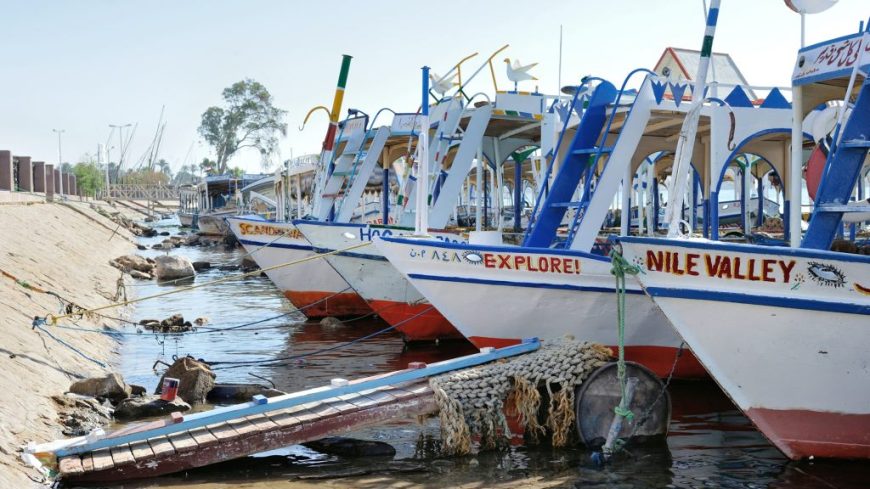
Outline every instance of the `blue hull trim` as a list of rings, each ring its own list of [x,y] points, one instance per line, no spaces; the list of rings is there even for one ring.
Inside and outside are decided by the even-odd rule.
[[[538,288],[564,290],[568,290],[584,292],[611,293],[615,295],[615,288],[605,287],[577,286],[565,284],[557,284],[526,282],[503,281],[484,279],[477,279],[420,274],[409,274],[410,278],[415,279],[462,283],[469,283],[485,285],[505,286],[509,286],[531,288]],[[643,295],[645,292],[638,290],[626,290],[627,294]]]
[[[336,254],[337,256],[341,256],[376,261],[388,261],[386,257],[382,256],[374,255],[369,255],[360,253],[348,252],[341,252]],[[321,254],[330,253],[336,251],[332,249],[314,247],[313,249],[316,253]]]
[[[275,243],[270,243],[247,240],[239,240],[240,243],[246,245],[259,246],[273,248],[292,249],[299,250],[312,251],[315,249],[311,246]]]
[[[678,289],[657,287],[647,287],[646,292],[653,297],[688,299],[770,306],[783,308],[865,315],[870,315],[870,306],[865,305],[782,297],[761,296],[726,292],[714,292],[703,290]]]

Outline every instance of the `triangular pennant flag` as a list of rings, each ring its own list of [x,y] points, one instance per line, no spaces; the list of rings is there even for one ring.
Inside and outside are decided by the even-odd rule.
[[[679,107],[682,101],[683,96],[689,84],[682,84],[668,83],[672,93],[676,106]]]
[[[787,101],[778,88],[773,88],[760,106],[761,108],[782,109],[791,109],[791,104]]]
[[[667,85],[665,82],[654,81],[650,83],[657,104],[660,104],[663,99],[664,95]]]
[[[562,103],[561,102],[554,105],[553,107],[555,111],[559,116],[561,122],[563,122],[569,118],[569,106],[568,102]]]
[[[729,95],[725,98],[725,102],[726,102],[732,107],[754,107],[751,101],[743,89],[739,86],[735,86]]]

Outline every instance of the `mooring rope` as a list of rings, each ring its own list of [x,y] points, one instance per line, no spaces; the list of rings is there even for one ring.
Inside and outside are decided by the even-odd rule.
[[[308,262],[328,256],[334,255],[371,245],[373,242],[366,242],[340,249],[314,255],[258,270],[237,275],[233,275],[208,282],[188,286],[139,298],[116,302],[106,305],[90,309],[86,309],[74,314],[65,314],[57,315],[49,314],[45,316],[46,323],[55,326],[59,320],[74,316],[93,313],[97,311],[119,307],[189,291],[192,290],[215,285],[256,275],[264,272]]]
[[[631,421],[634,417],[634,413],[630,410],[626,397],[626,389],[625,346],[625,307],[626,285],[626,275],[636,275],[642,272],[640,268],[628,262],[615,247],[611,251],[612,273],[616,278],[617,310],[618,350],[617,370],[621,393],[621,398],[619,403],[614,409],[615,414]]]
[[[32,329],[36,330],[37,329],[49,336],[53,340],[69,349],[83,358],[97,365],[102,368],[107,368],[106,364],[92,357],[65,341],[53,335],[51,332],[44,328],[45,322],[44,318],[34,318],[32,325]]]
[[[226,361],[204,362],[212,366],[217,365],[213,370],[236,368],[251,366],[285,366],[289,364],[283,362],[301,359],[349,347],[358,343],[391,331],[404,324],[432,310],[434,306],[430,306],[425,309],[395,324],[356,339],[343,343],[311,352],[283,357],[264,360],[234,361]]]
[[[312,307],[329,300],[351,289],[351,286],[304,306],[290,310],[281,314],[241,324],[225,327],[200,327],[193,331],[158,331],[150,330],[147,332],[141,331],[133,332],[119,331],[104,325],[102,329],[94,328],[85,328],[77,325],[75,326],[55,325],[54,328],[80,332],[102,334],[108,336],[146,336],[144,335],[181,336],[220,333],[231,331],[259,331],[265,329],[275,329],[275,327],[264,328],[244,329],[248,327],[268,322],[285,317]],[[117,318],[113,318],[137,326],[144,326],[135,322]],[[358,319],[357,317],[347,321],[352,321]],[[369,313],[363,317],[373,314]]]

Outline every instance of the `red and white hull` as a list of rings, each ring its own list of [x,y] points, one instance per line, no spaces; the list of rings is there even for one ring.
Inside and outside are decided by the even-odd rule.
[[[461,338],[463,337],[438,310],[433,307],[386,259],[376,246],[367,246],[347,252],[328,256],[324,258],[341,276],[370,306],[380,317],[399,331],[407,341],[430,341]],[[313,221],[295,221],[296,226],[318,253],[343,249],[365,242],[371,242],[374,237],[410,234],[411,230],[366,224],[328,223]],[[436,239],[451,242],[465,241],[459,234],[443,232],[429,232]]]
[[[324,259],[318,259],[270,270],[265,269],[316,255],[313,248],[292,223],[268,221],[256,217],[247,216],[227,218],[231,230],[239,241],[270,279],[293,305],[309,318],[361,316],[372,312],[370,307]]]
[[[669,240],[638,238],[621,238],[624,257],[644,269],[638,276],[646,291],[653,298],[716,381],[774,445],[794,460],[809,457],[870,458],[870,304],[870,257],[823,251],[726,244],[699,240]]]
[[[463,334],[478,347],[492,346],[499,347],[516,343],[527,337],[554,339],[570,334],[579,339],[617,346],[616,305],[615,284],[609,259],[577,251],[443,243],[427,240],[400,238],[385,238],[374,241],[388,260]],[[631,281],[626,299],[626,355],[629,360],[640,362],[662,376],[667,376],[674,362],[681,341],[663,314],[642,291],[637,281]],[[706,377],[706,372],[687,350],[677,362],[675,376],[683,378]]]

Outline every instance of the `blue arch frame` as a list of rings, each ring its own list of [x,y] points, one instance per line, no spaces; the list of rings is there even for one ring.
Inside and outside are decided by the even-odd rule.
[[[718,195],[721,182],[725,172],[730,164],[724,164],[720,173],[715,186],[715,190],[711,189],[710,195],[707,203],[709,218],[709,225],[705,219],[705,227],[709,226],[709,234],[711,240],[719,240],[718,227],[719,218],[718,213]],[[751,134],[738,143],[724,162],[729,163],[739,155],[743,153],[742,148],[753,140],[766,135],[780,133],[791,134],[791,128],[768,128]],[[790,203],[786,196],[788,195],[785,191],[785,183],[777,172],[783,185],[784,201],[784,215],[789,215]],[[788,219],[784,219],[785,233],[784,233],[787,240],[790,232],[788,228]],[[812,136],[807,133],[803,133],[804,139],[812,141]],[[711,205],[712,201],[716,205]],[[715,222],[716,226],[711,225]],[[765,158],[761,158],[766,160],[770,164]]]

